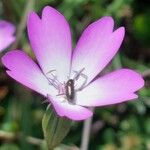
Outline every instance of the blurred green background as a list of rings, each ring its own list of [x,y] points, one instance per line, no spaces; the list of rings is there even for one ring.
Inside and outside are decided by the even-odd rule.
[[[127,67],[141,72],[145,80],[145,86],[139,93],[139,99],[135,101],[125,103],[107,107],[101,107],[96,109],[92,124],[91,135],[89,146],[89,150],[150,150],[150,70],[150,2],[147,0],[0,0],[0,19],[8,20],[14,23],[17,27],[17,42],[10,48],[16,48],[25,50],[28,54],[34,58],[27,36],[25,20],[27,10],[34,10],[40,14],[43,7],[47,5],[52,6],[62,12],[69,22],[72,30],[73,40],[74,45],[85,27],[92,22],[101,17],[107,15],[111,15],[115,20],[116,27],[125,26],[126,30],[126,36],[118,54],[112,62],[106,69],[110,71],[122,67]],[[47,104],[42,104],[44,98],[36,93],[31,91],[10,78],[5,74],[5,70],[0,63],[0,150],[46,150],[42,143],[43,136],[41,124],[41,121]],[[80,146],[81,140],[83,122],[75,123],[70,132],[63,142],[68,145],[73,145]],[[7,50],[0,55],[2,56],[7,51]]]

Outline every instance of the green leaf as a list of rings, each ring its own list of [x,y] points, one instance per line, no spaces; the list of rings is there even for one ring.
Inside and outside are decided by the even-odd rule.
[[[42,122],[43,131],[44,133],[44,137],[47,143],[48,147],[49,150],[51,150],[60,144],[65,137],[68,133],[72,124],[72,121],[66,118],[59,117],[53,110],[50,106],[48,106],[44,115]]]

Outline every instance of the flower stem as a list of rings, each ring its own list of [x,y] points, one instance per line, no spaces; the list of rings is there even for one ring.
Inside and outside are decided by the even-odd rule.
[[[90,137],[91,126],[92,124],[93,116],[88,119],[84,121],[83,131],[82,135],[81,148],[80,150],[88,150],[89,141]],[[91,111],[94,111],[94,108],[91,108]]]
[[[22,37],[24,31],[26,27],[27,17],[30,11],[33,10],[34,5],[34,1],[36,0],[28,0],[24,9],[23,16],[22,16],[18,26],[17,28],[16,39],[15,43],[12,45],[11,49],[16,49],[17,48],[20,41]]]
[[[34,137],[28,136],[26,136],[26,137],[21,134],[23,133],[14,133],[1,130],[0,131],[0,139],[3,140],[11,141],[18,140],[21,138],[25,138],[24,141],[25,139],[28,143],[38,146],[39,146],[45,141],[43,139],[39,139]]]

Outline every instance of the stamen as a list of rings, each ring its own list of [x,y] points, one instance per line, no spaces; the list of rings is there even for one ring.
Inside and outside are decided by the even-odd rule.
[[[59,85],[62,84],[58,81],[57,76],[52,73],[52,72],[56,72],[56,70],[50,70],[50,71],[46,73],[46,77],[51,85],[58,90],[59,90]],[[48,76],[49,73],[51,77]]]
[[[75,90],[80,91],[85,87],[85,86],[87,82],[88,77],[84,74],[81,74],[81,76],[85,79],[81,86],[79,86],[81,87]]]
[[[88,77],[82,72],[86,69],[84,68],[80,69],[82,70],[76,71],[72,71],[75,73],[76,73],[73,79],[74,81],[78,81],[80,78],[81,76],[84,80],[84,81],[80,86],[80,87],[75,90],[77,91],[81,91],[85,86],[87,82]]]
[[[76,73],[76,74],[73,79],[74,80],[78,80],[80,75],[81,75],[85,68],[83,68],[79,71],[72,71]]]
[[[58,88],[58,84],[56,84],[55,79],[53,79],[47,78],[49,82],[49,84],[50,84],[56,88],[57,90]]]
[[[67,100],[69,103],[74,104],[75,104],[75,98],[76,92],[81,91],[85,86],[87,82],[88,77],[82,72],[86,69],[84,68],[80,69],[82,70],[76,71],[72,71],[75,73],[72,79],[70,77],[67,82],[61,83],[57,78],[57,74],[56,70],[51,70],[45,75],[48,80],[50,85],[51,85],[56,89],[58,90],[58,94],[55,96],[58,96],[60,100],[60,102],[65,102]],[[75,82],[80,83],[82,84],[77,88],[75,88]],[[55,72],[55,74],[52,73]],[[80,82],[78,81],[79,79],[80,81]]]

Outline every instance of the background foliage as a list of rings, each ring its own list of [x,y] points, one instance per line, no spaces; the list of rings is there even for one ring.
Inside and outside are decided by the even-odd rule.
[[[126,67],[134,69],[142,73],[146,83],[144,88],[139,93],[139,100],[134,101],[113,106],[97,108],[94,117],[92,127],[90,143],[90,150],[146,150],[150,149],[150,80],[150,32],[150,6],[149,1],[145,0],[68,0],[2,0],[0,2],[0,19],[5,19],[14,23],[17,27],[17,35],[18,41],[10,48],[19,48],[24,50],[34,58],[33,54],[30,47],[26,31],[24,24],[25,12],[27,8],[34,10],[40,14],[42,9],[46,5],[50,5],[59,10],[65,15],[70,24],[72,31],[74,45],[84,28],[93,21],[105,15],[110,15],[114,17],[117,26],[125,26],[126,30],[126,36],[119,53],[106,70],[108,71],[122,67]],[[47,104],[42,104],[44,98],[36,93],[33,92],[12,80],[6,75],[2,64],[0,64],[0,150],[46,150],[42,141],[43,137],[41,122]],[[75,123],[66,139],[64,140],[64,144],[80,146],[83,122]]]

